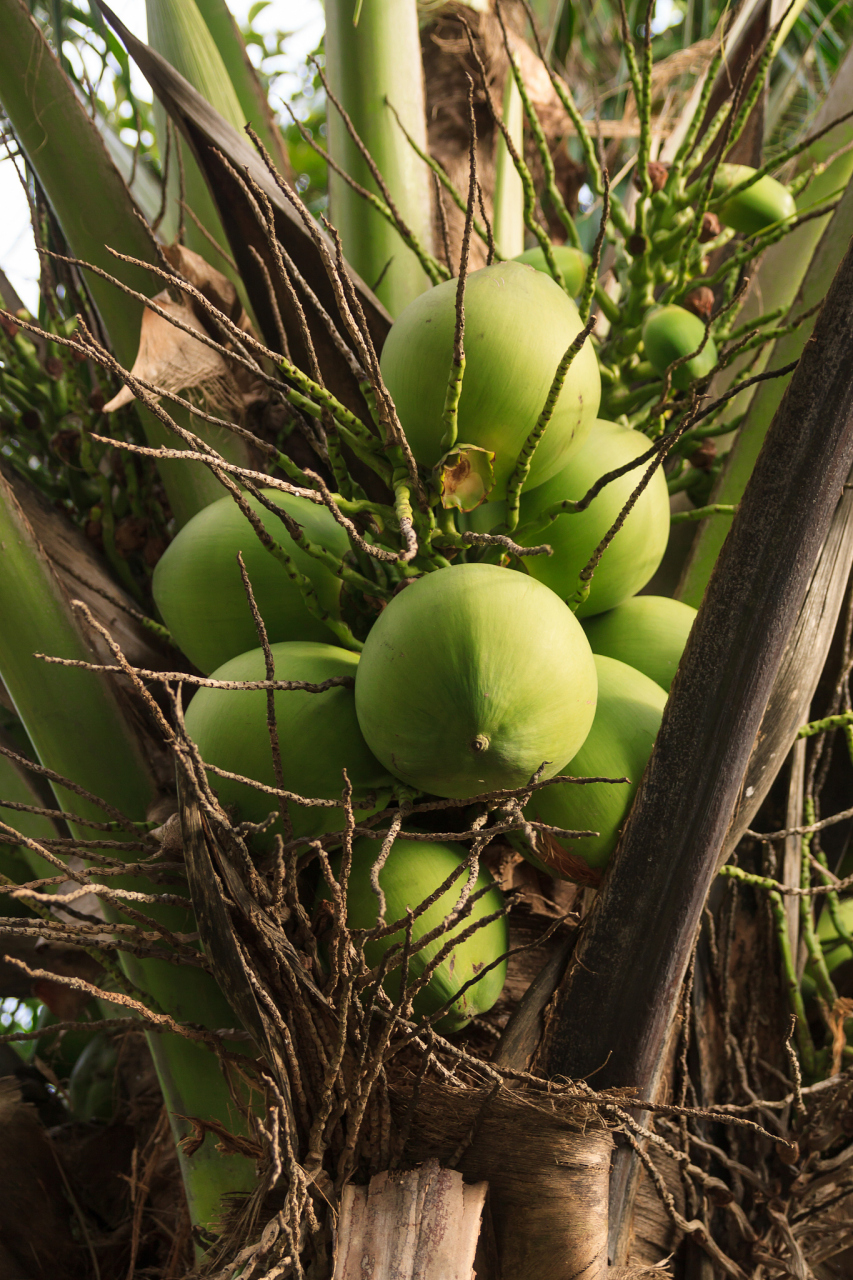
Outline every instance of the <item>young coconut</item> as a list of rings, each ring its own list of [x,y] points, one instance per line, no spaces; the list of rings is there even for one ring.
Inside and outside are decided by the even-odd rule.
[[[465,288],[465,367],[458,413],[458,439],[448,443],[442,418],[453,353],[457,282],[451,279],[417,297],[400,315],[389,332],[381,356],[381,369],[416,460],[426,467],[436,467],[446,454],[452,471],[471,463],[464,446],[493,455],[493,479],[484,486],[495,497],[505,496],[506,485],[524,443],[541,414],[558,365],[583,326],[576,305],[550,277],[520,262],[508,261],[470,273]],[[586,437],[597,414],[600,398],[600,376],[593,346],[587,340],[570,367],[551,418],[533,457],[528,486],[540,484],[553,475]]]
[[[756,235],[770,226],[786,221],[796,215],[796,205],[793,195],[784,185],[768,175],[764,175],[750,187],[729,199],[716,210],[721,223],[748,236]],[[715,194],[719,196],[752,176],[757,170],[745,165],[733,164],[721,164],[716,172],[714,186]]]
[[[670,364],[699,350],[705,335],[705,326],[700,318],[680,306],[673,304],[649,310],[643,324],[642,335],[646,356],[658,374],[663,376]],[[713,338],[709,335],[701,351],[675,369],[672,376],[672,385],[678,389],[687,389],[692,381],[706,377],[717,363],[717,353]]]
[[[584,284],[590,258],[580,250],[568,245],[553,245],[552,249],[556,263],[562,277],[566,292],[573,298],[580,294]],[[551,274],[543,249],[539,246],[527,250],[512,260],[527,264],[544,273]]]
[[[344,768],[353,787],[355,808],[362,817],[384,806],[392,781],[370,752],[359,730],[352,687],[335,686],[317,694],[301,690],[276,691],[274,701],[285,789],[309,799],[341,800]],[[267,693],[263,690],[229,690],[201,687],[186,711],[185,724],[206,763],[275,788],[276,780],[267,719]],[[359,656],[337,647],[313,642],[285,642],[271,646],[276,679],[320,684],[333,677],[355,677]],[[224,805],[234,807],[239,820],[260,823],[282,805],[274,795],[210,773],[208,780]],[[304,807],[292,802],[288,807],[295,838],[343,829],[343,807]],[[232,659],[213,673],[217,680],[238,682],[266,680],[264,651],[256,649]],[[266,848],[284,828],[280,817],[268,831],[254,840]]]
[[[237,552],[241,553],[270,642],[301,640],[328,642],[334,640],[333,633],[308,608],[299,585],[290,578],[283,564],[265,549],[237,504],[227,496],[203,509],[179,532],[156,566],[152,586],[155,602],[177,645],[199,669],[207,674],[230,659],[257,646],[257,634],[237,561]],[[341,581],[327,566],[296,544],[280,519],[255,498],[246,499],[272,537],[283,547],[299,572],[310,579],[322,610],[338,620],[340,616]],[[261,492],[300,524],[307,538],[341,559],[350,550],[349,538],[324,506],[270,488]]]
[[[648,453],[649,441],[640,432],[598,419],[585,443],[559,473],[530,492],[523,491],[520,506],[520,529],[514,536],[524,546],[551,545],[552,556],[539,555],[524,561],[529,573],[566,600],[575,593],[580,573],[617,519],[641,479],[645,468],[639,467],[607,485],[583,512],[562,514],[550,521],[541,519],[549,508],[566,499],[580,500],[600,477]],[[575,615],[582,618],[608,610],[631,597],[649,581],[661,562],[667,545],[670,526],[669,496],[663,471],[659,467],[604,553],[593,575],[589,595]],[[487,503],[466,517],[469,528],[483,533],[502,524],[506,503]]]
[[[356,710],[366,742],[383,765],[409,785],[438,796],[462,798],[499,789],[523,787],[543,764],[548,778],[581,747],[592,723],[597,698],[594,659],[580,625],[562,600],[541,583],[524,574],[487,564],[465,564],[433,572],[414,581],[385,608],[368,636],[356,673]]]
[[[571,880],[588,878],[588,869],[601,873],[614,849],[648,761],[666,703],[666,695],[656,682],[625,664],[610,658],[595,656],[600,693],[593,726],[581,749],[559,772],[578,777],[628,777],[628,784],[602,782],[585,784],[563,783],[536,791],[525,809],[526,817],[569,830],[591,830],[600,833],[594,837],[570,839],[540,833],[536,855],[530,859],[554,875]]]
[[[434,1025],[444,1034],[463,1028],[472,1018],[490,1009],[499,997],[506,978],[507,961],[501,959],[510,947],[505,915],[477,929],[446,956],[413,1000],[413,1011],[417,1017],[428,1017],[453,1000],[448,1012]],[[385,919],[388,924],[405,919],[407,908],[415,909],[455,872],[459,872],[452,884],[424,913],[415,919],[412,935],[414,944],[442,923],[454,909],[468,880],[468,873],[460,870],[468,853],[462,845],[396,839],[378,878],[386,899]],[[354,841],[352,863],[347,889],[347,925],[353,929],[372,929],[378,921],[378,901],[370,883],[371,868],[381,848],[378,841],[365,838]],[[467,914],[449,931],[410,955],[407,983],[413,983],[451,939],[459,937],[476,923],[504,908],[504,898],[488,871],[482,868],[471,895],[481,894]],[[372,969],[378,966],[389,949],[404,942],[403,930],[386,937],[364,943],[365,960]],[[384,989],[393,1000],[399,999],[402,974],[398,963],[383,981]],[[492,963],[493,967],[455,1000],[461,988]],[[330,896],[325,881],[321,881],[319,899]],[[339,857],[331,863],[336,877],[340,873]]]
[[[594,653],[616,659],[644,673],[668,692],[679,663],[697,611],[689,605],[668,597],[638,595],[605,613],[601,613],[584,621],[583,627]]]

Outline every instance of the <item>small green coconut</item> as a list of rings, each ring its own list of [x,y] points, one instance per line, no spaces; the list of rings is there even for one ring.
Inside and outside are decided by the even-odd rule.
[[[673,304],[649,310],[643,324],[642,333],[646,356],[658,374],[662,376],[673,362],[699,350],[705,334],[705,326],[700,318],[682,307]],[[672,376],[672,385],[678,389],[687,389],[692,381],[706,377],[717,363],[717,350],[710,334],[700,353],[675,369]]]
[[[285,788],[303,797],[339,800],[344,789],[343,772],[346,768],[358,810],[363,816],[383,806],[392,782],[368,748],[359,729],[352,688],[337,686],[317,694],[299,690],[275,692],[274,700]],[[267,721],[267,693],[262,690],[226,690],[203,687],[194,696],[184,717],[188,733],[198,746],[204,762],[275,788],[276,780]],[[276,679],[320,683],[336,676],[355,677],[359,656],[343,649],[314,642],[284,642],[271,646]],[[270,812],[280,807],[276,797],[211,773],[208,779],[224,805],[233,806],[240,821],[263,822]],[[342,807],[305,807],[292,803],[289,808],[295,838],[342,829],[344,818]],[[257,648],[229,661],[213,673],[215,679],[235,682],[266,680],[264,652]],[[260,842],[268,848],[274,835],[283,831],[280,818]]]
[[[638,595],[605,613],[601,613],[584,621],[583,626],[594,653],[616,659],[644,673],[665,689],[669,691],[696,615],[696,610],[688,605],[668,597]]]
[[[558,365],[583,326],[576,306],[563,290],[545,274],[519,262],[508,261],[475,271],[467,279],[465,294],[465,368],[458,414],[458,446],[467,445],[493,453],[494,497],[502,496],[521,449],[542,411]],[[445,453],[442,417],[453,352],[457,281],[450,280],[421,294],[402,312],[390,330],[381,355],[381,369],[416,460],[426,467],[436,467]],[[600,398],[600,377],[593,345],[587,341],[571,366],[550,421],[533,459],[529,483],[533,487],[553,475],[588,433],[597,414]]]
[[[308,609],[301,588],[289,576],[283,564],[264,548],[245,516],[229,496],[205,507],[180,531],[156,566],[152,586],[155,602],[177,645],[198,668],[207,674],[230,659],[257,646],[258,637],[238,565],[237,552],[241,553],[270,642],[302,640],[330,642],[334,634]],[[340,616],[341,580],[331,570],[296,544],[280,519],[255,498],[246,499],[269,533],[290,556],[297,570],[310,579],[322,610],[337,620]],[[342,559],[350,549],[349,538],[325,507],[306,499],[269,488],[263,495],[285,510],[302,527],[307,538]]]
[[[552,249],[558,269],[562,277],[566,292],[573,298],[580,294],[584,284],[590,258],[580,250],[568,245],[553,245]],[[552,276],[543,249],[537,246],[516,256],[513,261],[524,263]]]
[[[797,211],[794,197],[784,185],[766,174],[750,187],[729,199],[716,210],[722,224],[750,236],[755,235],[769,227],[794,217]],[[715,194],[719,196],[752,176],[757,170],[745,165],[733,164],[720,164],[715,177]]]
[[[68,1094],[72,1112],[78,1121],[111,1120],[114,1114],[116,1099],[118,1052],[112,1038],[103,1032],[99,1032],[91,1038],[82,1050],[71,1072],[68,1087]]]
[[[431,573],[414,581],[386,607],[368,636],[356,674],[356,707],[364,738],[384,767],[410,785],[439,796],[462,798],[498,789],[523,787],[543,764],[549,778],[580,748],[592,723],[596,697],[595,665],[582,628],[566,605],[550,589],[527,575],[487,564],[465,564]]]
[[[498,999],[506,978],[506,960],[501,960],[509,948],[507,921],[504,915],[480,928],[447,955],[412,1002],[417,1017],[430,1016],[454,998],[463,986],[489,965],[500,960],[456,1000],[435,1026],[444,1033],[460,1030],[474,1017],[490,1009]],[[415,943],[442,923],[454,909],[469,877],[461,868],[468,853],[462,845],[397,839],[378,878],[386,899],[385,921],[389,924],[405,918],[408,907],[415,909],[455,872],[460,871],[451,887],[425,912],[415,920],[412,936]],[[371,929],[378,920],[378,902],[370,884],[370,871],[381,847],[377,841],[364,838],[354,842],[352,867],[347,890],[347,924],[354,929]],[[502,909],[505,899],[487,870],[481,870],[472,892],[486,890],[467,915],[446,935],[431,942],[410,957],[409,982],[414,982],[450,939],[459,936],[476,922]],[[389,948],[405,940],[403,931],[364,944],[365,961],[372,968],[378,967]],[[399,967],[388,974],[383,985],[390,998],[397,1000],[400,994],[401,971]],[[332,864],[337,876],[340,866],[339,858]],[[320,896],[329,895],[323,883]]]
[[[562,514],[552,521],[541,520],[547,510],[564,499],[581,499],[601,476],[647,454],[650,442],[640,432],[598,419],[585,443],[558,474],[529,492],[523,490],[520,508],[520,532],[514,536],[523,546],[550,544],[553,554],[524,560],[529,573],[566,600],[576,592],[579,575],[620,514],[644,474],[642,465],[607,485],[583,512]],[[669,495],[663,471],[659,467],[605,552],[593,576],[589,595],[575,615],[582,618],[613,608],[641,589],[657,570],[666,549],[670,527]],[[470,528],[484,533],[501,524],[505,516],[505,503],[486,503],[466,517]]]
[[[650,755],[666,703],[666,695],[657,683],[633,668],[611,658],[595,656],[599,690],[595,719],[585,743],[561,772],[577,777],[628,777],[629,783],[558,784],[535,792],[524,812],[529,818],[572,831],[598,831],[598,836],[572,839],[551,836],[539,841],[536,860],[553,874],[573,881],[587,868],[602,872],[615,848]]]

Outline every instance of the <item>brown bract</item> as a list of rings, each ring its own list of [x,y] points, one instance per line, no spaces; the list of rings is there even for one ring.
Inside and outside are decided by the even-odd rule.
[[[133,376],[158,387],[166,394],[197,390],[206,404],[225,410],[240,411],[259,396],[247,373],[232,368],[222,354],[201,339],[211,336],[222,342],[219,334],[208,334],[203,309],[185,294],[166,288],[152,298],[160,310],[144,309],[142,320],[138,353],[131,370]],[[233,320],[247,333],[252,333],[251,322],[243,309],[234,284],[199,256],[179,244],[165,249],[165,255],[173,267],[215,307]],[[110,413],[134,401],[133,392],[126,386],[104,406],[104,412]],[[201,335],[196,339],[188,329]]]

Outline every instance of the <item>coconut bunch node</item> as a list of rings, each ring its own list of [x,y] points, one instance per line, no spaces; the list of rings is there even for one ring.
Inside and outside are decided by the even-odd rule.
[[[461,909],[458,922],[419,949],[420,940],[437,928],[457,910],[463,890],[468,891],[467,850],[459,844],[397,838],[377,877],[385,900],[384,918],[387,924],[406,919],[406,913],[433,895],[453,875],[452,883],[427,910],[415,916],[412,932],[413,953],[408,961],[408,985],[412,984],[449,944],[479,922],[504,910],[504,897],[487,869],[481,869],[469,894],[474,900],[469,910]],[[449,950],[413,1000],[413,1011],[416,1017],[428,1017],[450,1005],[434,1026],[445,1035],[462,1029],[470,1020],[494,1006],[505,983],[509,942],[506,917],[502,915],[478,927]],[[353,842],[351,865],[346,885],[347,926],[354,930],[372,930],[378,922],[379,902],[370,877],[380,847],[374,839],[362,838]],[[389,949],[400,948],[405,936],[402,929],[387,936],[365,941],[364,956],[369,967],[378,968]],[[382,982],[392,1000],[399,1000],[402,974],[398,963]],[[341,858],[332,859],[332,870],[340,877]],[[322,883],[318,901],[326,900],[329,890]],[[461,992],[480,972],[483,976]]]
[[[519,454],[542,411],[559,363],[583,327],[577,307],[565,291],[543,272],[511,260],[472,272],[465,283],[465,367],[458,413],[457,449],[467,445],[493,454],[494,498],[503,496]],[[435,467],[447,451],[442,417],[454,346],[457,281],[449,280],[420,295],[401,313],[388,334],[380,359],[382,375],[395,403],[401,423],[418,463],[427,468]],[[527,486],[536,486],[551,477],[586,438],[597,414],[600,400],[600,377],[595,353],[588,341],[572,363],[549,424],[533,456]]]
[[[355,694],[359,723],[368,746],[387,769],[409,785],[438,796],[463,798],[504,788],[522,788],[542,767],[549,778],[579,749],[591,725],[596,701],[596,677],[592,653],[579,623],[564,602],[546,586],[524,574],[489,564],[465,564],[438,571],[416,580],[388,605],[370,632],[358,665]]]

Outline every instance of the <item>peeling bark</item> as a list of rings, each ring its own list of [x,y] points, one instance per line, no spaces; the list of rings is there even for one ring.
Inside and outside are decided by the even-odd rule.
[[[435,1159],[414,1170],[406,1172],[385,1170],[372,1178],[368,1187],[348,1185],[344,1189],[337,1232],[334,1280],[471,1280],[488,1184],[466,1185],[460,1172],[442,1168]]]
[[[522,1277],[526,1280],[603,1280],[607,1274],[608,1184],[613,1138],[596,1114],[583,1104],[502,1090],[490,1099],[489,1088],[459,1089],[424,1083],[420,1088],[413,1117],[407,1115],[412,1098],[411,1090],[392,1089],[392,1108],[401,1126],[410,1125],[406,1159],[417,1160],[428,1156],[452,1163],[471,1181],[487,1181],[502,1275],[508,1280]]]

